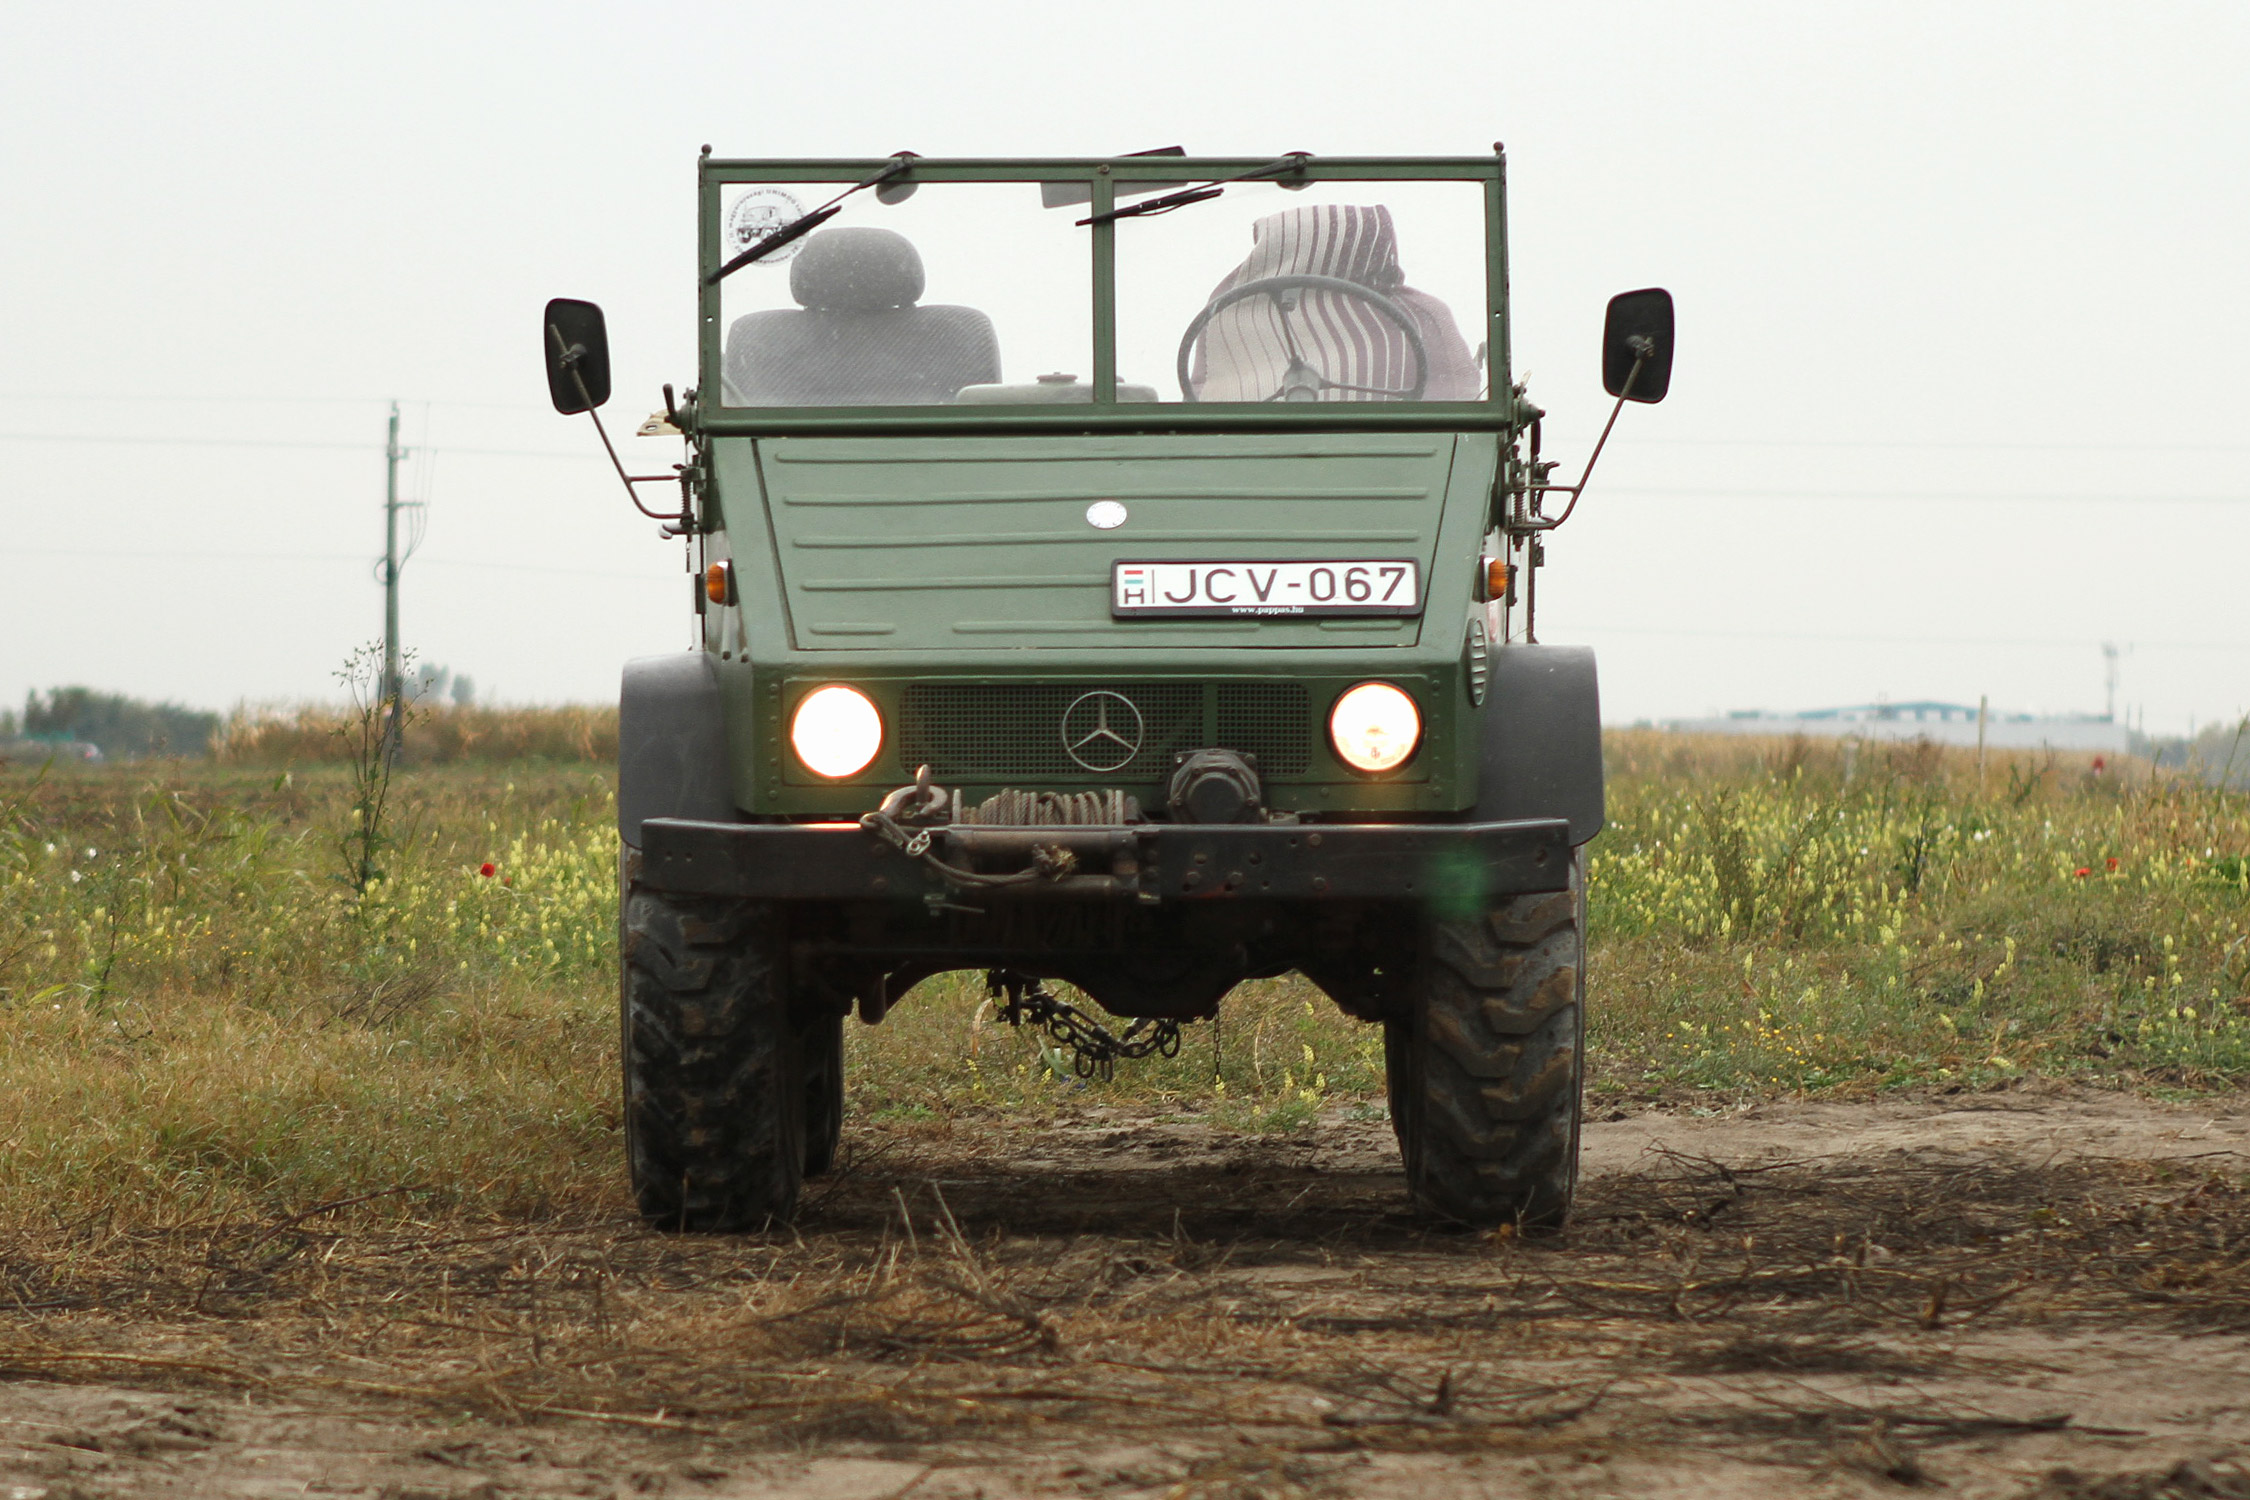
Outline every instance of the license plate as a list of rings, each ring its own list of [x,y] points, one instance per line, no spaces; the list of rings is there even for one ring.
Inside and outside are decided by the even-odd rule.
[[[1413,559],[1348,559],[1311,561],[1256,561],[1114,562],[1111,612],[1117,617],[1350,616],[1414,615],[1421,612],[1418,567]]]

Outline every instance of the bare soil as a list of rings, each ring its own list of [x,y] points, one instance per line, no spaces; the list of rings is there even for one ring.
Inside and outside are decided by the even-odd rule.
[[[1230,1135],[1205,1122],[1086,1108],[1050,1127],[988,1120],[852,1128],[843,1170],[817,1186],[795,1232],[737,1239],[653,1235],[628,1220],[419,1224],[341,1204],[271,1222],[138,1230],[83,1223],[0,1246],[0,1500],[182,1495],[971,1497],[976,1496],[1843,1496],[1940,1487],[1958,1497],[2250,1496],[2250,1105],[2238,1098],[2180,1104],[2034,1085],[1992,1095],[1618,1115],[1589,1125],[1582,1202],[1569,1232],[1547,1239],[1450,1231],[1409,1214],[1387,1125],[1347,1109],[1291,1136]]]

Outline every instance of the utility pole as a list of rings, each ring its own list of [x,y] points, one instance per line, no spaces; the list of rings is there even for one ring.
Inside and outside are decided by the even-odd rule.
[[[1985,783],[1986,748],[1989,695],[1980,695],[1977,716],[1977,755],[1978,789],[1981,798]]]
[[[2116,719],[2116,693],[2118,680],[2119,648],[2115,642],[2103,642],[2101,648],[2105,661],[2105,720],[2114,723]]]
[[[386,446],[385,557],[382,574],[385,596],[384,655],[380,693],[383,718],[383,757],[386,763],[395,759],[401,746],[403,689],[399,632],[399,578],[401,561],[398,550],[398,470],[403,451],[399,445],[399,406],[395,400],[390,405]]]

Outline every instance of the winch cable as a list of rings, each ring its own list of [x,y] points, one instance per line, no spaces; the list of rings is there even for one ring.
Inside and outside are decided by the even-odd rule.
[[[958,822],[969,825],[1020,827],[1063,826],[1119,826],[1140,820],[1137,801],[1122,791],[1060,793],[1056,792],[1003,790],[975,807],[961,811]]]
[[[1143,821],[1137,799],[1120,790],[1067,793],[1005,789],[972,808],[960,808],[954,794],[932,784],[928,765],[918,767],[915,783],[887,794],[879,808],[863,815],[859,824],[926,866],[956,889],[999,889],[1041,879],[1059,881],[1077,872],[1077,854],[1062,845],[1033,844],[1030,868],[1001,875],[970,870],[945,862],[931,847],[946,826],[995,828],[1118,827]]]

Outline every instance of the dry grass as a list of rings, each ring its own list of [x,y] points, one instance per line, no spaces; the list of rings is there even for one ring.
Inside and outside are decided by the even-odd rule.
[[[617,751],[617,710],[611,706],[497,707],[453,706],[431,703],[416,706],[404,743],[406,764],[424,766],[469,762],[502,765],[527,761],[614,763]],[[346,761],[355,716],[346,708],[324,705],[304,705],[291,708],[239,708],[227,718],[213,741],[212,758],[223,765],[279,767],[332,764]]]
[[[1571,1232],[1555,1241],[1437,1234],[1405,1217],[1364,1136],[1341,1158],[1082,1116],[1053,1127],[851,1134],[852,1162],[812,1203],[797,1233],[751,1238],[657,1237],[618,1219],[474,1222],[369,1202],[322,1205],[280,1218],[129,1226],[104,1218],[5,1242],[5,1293],[23,1312],[0,1341],[0,1371],[375,1396],[490,1417],[556,1416],[627,1428],[727,1432],[757,1443],[944,1443],[1093,1425],[1108,1443],[1195,1427],[1275,1452],[1483,1451],[1606,1412],[1611,1432],[1720,1444],[1879,1440],[1906,1461],[1938,1444],[2072,1426],[2069,1409],[1993,1413],[1928,1394],[1971,1355],[1933,1333],[2006,1327],[2250,1329],[2250,1199],[2240,1175],[2135,1163],[1993,1170],[1990,1161],[1748,1166],[1669,1154],[1601,1183]],[[1749,1404],[1652,1407],[1649,1379],[1679,1381],[1775,1376]],[[1163,1170],[1110,1171],[1107,1194],[1086,1180],[1120,1144],[1143,1150],[1168,1143],[1180,1154]],[[1903,1377],[1888,1396],[1842,1395],[1822,1375]]]

